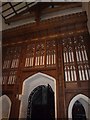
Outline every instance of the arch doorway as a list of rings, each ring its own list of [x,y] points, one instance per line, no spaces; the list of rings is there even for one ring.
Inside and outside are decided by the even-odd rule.
[[[55,105],[54,100],[54,93],[50,85],[48,83],[48,86],[42,85],[39,86],[34,89],[31,93],[28,100],[28,105],[27,116],[27,120],[37,120],[35,119],[40,120],[55,120],[55,110],[54,103]]]
[[[57,118],[57,108],[56,104],[57,106],[56,97],[56,82],[55,78],[52,77],[43,73],[39,73],[41,72],[37,73],[27,78],[23,83],[22,92],[20,100],[21,100],[20,108],[19,119],[23,119],[22,118],[26,119],[27,117],[27,113],[28,103],[28,99],[30,96],[33,90],[37,88],[39,86],[43,86],[41,85],[48,86],[48,83],[50,87],[51,85],[51,87],[54,92],[54,99],[55,103],[54,101],[55,113],[55,118]]]
[[[90,118],[90,113],[89,115],[90,107],[90,99],[86,96],[82,94],[79,94],[77,95],[71,100],[69,105],[68,108],[68,119],[71,120],[71,119],[74,120],[79,120],[80,117],[80,120],[87,120],[85,119],[89,120]]]
[[[72,119],[75,120],[80,120],[78,119],[82,120],[86,120],[86,117],[85,110],[82,104],[77,100],[74,104],[72,110]]]
[[[11,102],[10,98],[6,95],[4,95],[0,97],[0,120],[4,119],[7,120],[9,119],[11,108]]]

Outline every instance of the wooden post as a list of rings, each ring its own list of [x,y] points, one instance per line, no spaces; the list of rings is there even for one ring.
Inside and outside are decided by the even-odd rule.
[[[58,39],[56,42],[56,59],[57,63],[56,61],[57,65],[56,64],[57,71],[57,75],[56,88],[57,86],[56,90],[57,94],[56,92],[57,98],[57,118],[63,119],[66,118],[65,107],[65,92],[64,77],[63,63],[62,50],[62,45],[61,47],[60,42]]]

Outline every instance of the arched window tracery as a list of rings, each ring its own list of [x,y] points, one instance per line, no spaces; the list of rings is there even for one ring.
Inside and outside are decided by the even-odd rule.
[[[87,52],[86,47],[85,40],[84,36],[78,36],[80,37],[76,37],[64,39],[62,40],[63,48],[63,54],[64,68],[65,80],[66,82],[73,81],[82,81],[89,80],[90,78],[90,70],[89,65]]]

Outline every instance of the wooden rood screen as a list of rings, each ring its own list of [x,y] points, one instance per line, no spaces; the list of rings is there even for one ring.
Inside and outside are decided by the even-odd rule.
[[[3,69],[13,68],[17,68],[19,65],[19,60],[21,49],[21,47],[15,47],[17,46],[13,47],[7,47],[7,49],[5,49],[5,51],[4,56],[5,54],[3,64]]]
[[[56,49],[55,40],[51,40],[53,41],[45,41],[41,42],[43,41],[32,43],[31,45],[27,45],[26,51],[25,66],[26,67],[39,67],[50,66],[54,66],[56,63]]]
[[[20,62],[21,48],[20,46],[15,46],[11,47],[3,48],[3,76],[2,74],[3,78],[2,83],[4,86],[5,84],[12,85],[16,83],[17,77],[17,73],[19,66]]]
[[[21,45],[16,46],[12,46],[4,48],[2,49],[5,50],[3,54],[3,84],[15,84],[17,77],[17,71],[21,70],[17,68],[23,68],[27,69],[28,68],[33,69],[31,68],[36,68],[51,67],[56,67],[56,61],[58,58],[58,56],[56,56],[61,54],[61,52],[57,54],[55,53],[60,52],[55,48],[57,48],[57,44],[55,43],[59,40],[42,40],[44,41],[39,40],[41,41],[36,41],[30,42],[30,44],[23,45],[25,49],[23,54],[23,48]],[[64,71],[65,80],[66,82],[77,81],[82,81],[89,80],[90,78],[90,72],[89,63],[86,46],[87,40],[85,36],[77,36],[79,37],[74,37],[61,39],[58,46],[61,47],[62,45],[62,49],[63,53],[62,52],[63,60],[62,58],[64,69],[63,73]],[[23,62],[23,67],[22,64],[22,60]]]
[[[63,40],[63,51],[64,65],[65,77],[65,81],[75,81],[79,80],[80,81],[89,80],[90,78],[90,70],[88,60],[87,52],[85,43],[86,41],[83,36],[79,36],[79,37],[70,38],[66,39]]]

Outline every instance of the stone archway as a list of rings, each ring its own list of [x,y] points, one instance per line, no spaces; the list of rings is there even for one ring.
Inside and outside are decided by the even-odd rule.
[[[10,98],[6,95],[4,95],[0,97],[0,109],[1,107],[0,112],[0,119],[9,119],[11,107],[11,102]]]
[[[89,113],[90,107],[90,99],[86,96],[82,94],[79,94],[75,96],[70,102],[68,109],[68,118],[71,119],[72,119],[72,110],[74,105],[76,101],[79,101],[81,103],[85,110],[87,120],[88,119],[90,119]]]
[[[26,118],[27,117],[27,113],[28,101],[29,96],[33,90],[37,87],[41,85],[46,85],[47,87],[48,83],[52,88],[53,92],[54,90],[55,98],[55,118],[57,118],[57,114],[56,103],[56,80],[52,77],[51,76],[38,72],[40,73],[37,73],[33,75],[28,78],[23,82],[22,94],[21,97],[22,95],[21,100],[20,111],[19,118]]]

